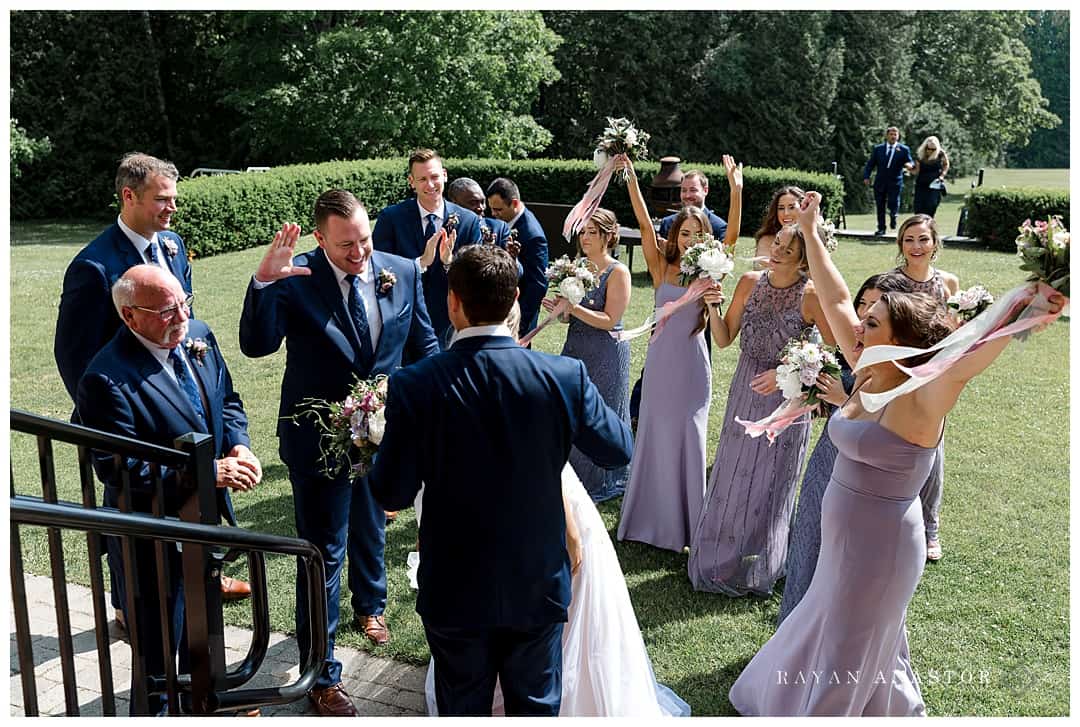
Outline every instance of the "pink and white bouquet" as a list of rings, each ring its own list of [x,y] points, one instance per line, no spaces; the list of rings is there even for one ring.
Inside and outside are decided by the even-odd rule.
[[[604,167],[619,154],[625,154],[632,162],[647,159],[648,155],[647,143],[650,138],[649,134],[636,128],[631,121],[623,117],[616,118],[607,117],[607,126],[597,138],[594,154],[594,163],[600,168]],[[617,175],[619,180],[626,183],[628,172],[624,170]]]
[[[562,299],[551,312],[549,316],[535,328],[520,339],[519,343],[523,346],[527,346],[539,332],[557,318],[566,314],[572,307],[581,303],[587,293],[597,288],[599,281],[598,271],[595,265],[585,257],[579,257],[572,260],[564,255],[555,261],[549,264],[545,272],[548,283],[548,289]]]
[[[1043,282],[1068,298],[1070,287],[1069,279],[1070,233],[1065,227],[1060,216],[1054,215],[1044,222],[1040,220],[1032,223],[1030,219],[1025,220],[1019,229],[1020,235],[1016,238],[1017,254],[1022,259],[1021,270],[1030,272],[1029,282]]]
[[[699,233],[695,243],[685,251],[680,261],[680,271],[679,284],[687,288],[694,280],[705,279],[716,282],[722,281],[734,268],[733,248],[726,247],[709,233]]]
[[[805,415],[811,414],[819,405],[821,392],[816,380],[823,373],[839,380],[841,372],[834,347],[801,338],[792,338],[785,346],[781,353],[781,361],[775,370],[776,382],[782,393],[784,400],[782,404],[765,418],[754,422],[735,417],[735,421],[744,426],[747,434],[753,439],[765,433],[771,445],[781,433]]]
[[[957,321],[961,325],[971,320],[986,310],[993,304],[994,298],[983,285],[976,285],[950,296],[946,302],[950,312]]]
[[[321,431],[320,460],[324,474],[332,479],[347,470],[353,480],[366,475],[385,431],[385,410],[388,382],[387,375],[379,375],[371,379],[355,381],[344,401],[329,402],[321,399],[304,399],[300,405],[306,408],[294,417],[308,417],[314,419],[316,428]]]

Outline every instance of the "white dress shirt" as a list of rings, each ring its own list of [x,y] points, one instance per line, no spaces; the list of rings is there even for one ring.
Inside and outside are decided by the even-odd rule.
[[[156,232],[153,235],[149,240],[143,237],[130,228],[122,219],[122,217],[118,216],[117,223],[121,230],[132,244],[142,260],[146,263],[153,264],[152,259],[149,253],[150,244],[157,243],[158,251],[158,261],[157,265],[171,274],[171,270],[168,266],[166,260],[167,253]]]
[[[450,344],[452,346],[461,340],[473,337],[488,336],[504,336],[514,338],[514,336],[506,325],[502,324],[482,326],[472,326],[455,332],[452,337]]]
[[[372,262],[369,258],[363,272],[357,276],[360,283],[359,289],[361,301],[367,318],[373,351],[377,349],[382,327],[382,321],[375,290],[375,279]],[[342,293],[346,308],[348,311],[348,302],[351,286],[346,279],[347,273],[336,266],[327,258],[329,264],[337,280]]]

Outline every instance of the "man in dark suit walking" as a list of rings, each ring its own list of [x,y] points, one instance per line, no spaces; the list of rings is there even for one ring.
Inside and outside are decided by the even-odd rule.
[[[240,320],[240,346],[245,355],[258,358],[276,352],[284,339],[288,339],[277,430],[281,458],[290,471],[297,535],[318,546],[325,562],[329,646],[322,672],[309,696],[322,715],[353,715],[357,713],[341,684],[341,663],[333,657],[334,640],[339,620],[340,578],[347,549],[354,622],[374,644],[384,644],[391,638],[383,614],[387,597],[384,560],[385,515],[372,496],[365,480],[352,483],[348,471],[329,479],[319,467],[321,433],[310,418],[296,416],[304,411],[303,399],[343,400],[354,381],[394,372],[407,352],[415,361],[439,351],[428,317],[417,262],[374,250],[367,210],[350,192],[332,189],[320,195],[314,207],[316,250],[292,257],[300,234],[300,226],[286,223],[275,236],[249,286]],[[310,644],[305,582],[297,573],[297,638],[302,654]]]
[[[449,350],[397,372],[390,378],[386,414],[386,429],[369,481],[376,498],[391,510],[409,504],[424,481],[424,514],[420,526],[419,589],[416,610],[421,615],[434,662],[435,690],[440,715],[490,715],[496,677],[500,679],[507,715],[558,715],[561,695],[561,637],[571,593],[561,475],[572,444],[605,468],[624,465],[631,459],[631,432],[604,403],[580,361],[522,349],[503,322],[517,295],[515,267],[510,255],[492,245],[465,248],[453,261],[449,274],[448,311],[457,333]]]
[[[885,211],[887,206],[889,213],[890,229],[896,229],[896,221],[903,184],[903,171],[914,169],[914,164],[910,149],[907,145],[899,143],[899,129],[891,125],[886,132],[886,141],[875,146],[864,168],[864,184],[871,185],[871,173],[876,170],[873,186],[876,205],[877,223],[876,235],[885,235]]]
[[[518,338],[536,327],[541,302],[547,289],[547,279],[545,273],[549,260],[547,239],[537,217],[523,204],[517,184],[506,178],[497,178],[489,186],[486,192],[493,215],[509,224],[511,229],[517,231],[520,248],[517,258],[523,268],[520,284],[520,297],[521,319]]]
[[[150,263],[131,267],[112,288],[115,310],[124,324],[90,362],[75,392],[81,419],[86,426],[162,446],[173,447],[175,438],[190,432],[210,434],[214,439],[219,511],[235,523],[229,490],[249,491],[262,480],[261,465],[250,449],[246,416],[214,336],[205,322],[188,318],[191,298],[173,275]],[[142,544],[135,548],[136,592],[121,605],[129,623],[134,622],[148,675],[165,676],[165,660],[175,658],[181,641],[184,607],[180,554],[174,547],[165,547],[170,591],[166,594],[172,641],[168,655],[162,646],[155,550]],[[118,507],[123,473],[130,475],[132,511],[152,514],[153,476],[147,463],[130,459],[120,471],[110,454],[95,456],[95,470],[105,485],[103,506]],[[178,516],[180,503],[175,469],[162,470],[165,515]],[[110,568],[120,581],[123,577],[119,539],[107,538]],[[150,695],[149,714],[157,714],[166,708],[164,695]],[[181,671],[185,671],[186,653],[181,651]]]
[[[432,149],[418,149],[410,155],[408,181],[416,196],[385,208],[379,213],[372,236],[374,249],[416,260],[422,273],[423,290],[433,328],[440,347],[445,347],[451,332],[446,309],[446,271],[454,253],[462,247],[482,242],[480,218],[472,212],[444,199],[443,194],[447,173],[438,154]]]

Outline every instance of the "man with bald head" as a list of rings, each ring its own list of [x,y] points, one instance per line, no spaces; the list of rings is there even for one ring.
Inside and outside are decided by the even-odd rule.
[[[189,317],[192,299],[175,276],[152,263],[130,267],[111,288],[113,305],[123,325],[93,358],[78,383],[76,402],[83,425],[160,446],[173,447],[176,438],[193,431],[213,436],[219,512],[235,524],[229,490],[248,491],[261,482],[261,465],[251,450],[245,412],[215,338],[206,323]],[[165,548],[169,581],[167,607],[173,636],[170,655],[163,652],[158,600],[157,569],[153,548],[135,547],[135,573],[139,597],[129,594],[122,605],[127,623],[132,624],[132,614],[146,661],[147,674],[164,676],[166,660],[176,657],[182,632],[184,607],[180,554],[175,548]],[[109,454],[95,456],[94,469],[105,484],[103,506],[118,507],[122,475],[130,476],[132,511],[152,513],[153,472],[147,463],[130,458],[119,468]],[[162,467],[165,516],[178,516],[181,503],[177,470]],[[122,564],[118,539],[111,537],[107,539],[110,568],[122,578]],[[150,695],[149,714],[158,714],[166,710],[165,695]],[[185,667],[186,653],[181,649],[181,671]]]

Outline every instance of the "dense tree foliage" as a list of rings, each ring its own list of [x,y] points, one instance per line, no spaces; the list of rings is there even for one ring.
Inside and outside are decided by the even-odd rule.
[[[1049,100],[1049,111],[1061,119],[1061,124],[1053,128],[1035,128],[1027,146],[1016,145],[1010,150],[1009,165],[1038,168],[1063,168],[1069,166],[1069,103],[1070,99],[1069,66],[1069,12],[1057,10],[1053,11],[1033,11],[1029,13],[1033,21],[1025,31],[1024,38],[1025,44],[1031,53],[1032,76],[1039,82],[1042,94]]]

